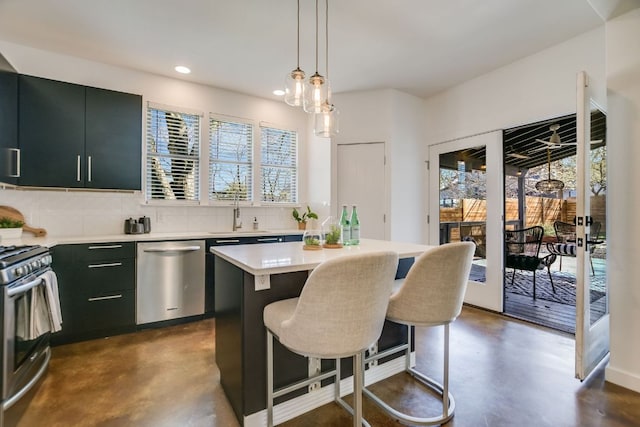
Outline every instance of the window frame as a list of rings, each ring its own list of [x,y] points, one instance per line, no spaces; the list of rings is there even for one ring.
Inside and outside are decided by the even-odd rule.
[[[249,119],[224,115],[216,113],[209,113],[207,131],[207,165],[206,188],[207,188],[206,201],[210,206],[227,206],[236,202],[232,199],[222,199],[212,198],[212,182],[211,165],[212,161],[211,144],[212,135],[210,130],[212,121],[241,124],[247,125],[251,127],[251,144],[250,149],[251,151],[249,167],[251,176],[251,184],[248,190],[249,196],[247,200],[238,200],[238,204],[242,206],[252,206],[256,205],[255,193],[256,177],[256,172],[255,168],[256,162],[256,137],[255,139],[256,129],[255,122]]]
[[[143,187],[143,199],[145,205],[172,206],[189,206],[200,205],[202,200],[202,181],[203,175],[202,170],[203,148],[202,142],[203,138],[202,120],[204,113],[196,110],[180,107],[147,101],[144,121],[145,129],[145,135],[143,143],[143,166],[142,164],[144,178]],[[196,188],[194,199],[181,199],[177,198],[173,199],[157,198],[150,197],[150,192],[149,169],[149,159],[150,155],[149,145],[150,127],[151,117],[150,119],[151,110],[181,114],[192,116],[196,116],[198,120],[197,131],[193,134],[197,135],[197,154],[194,158],[196,161],[196,176],[194,180],[194,184]]]
[[[298,130],[289,128],[289,127],[267,122],[260,122],[258,127],[259,135],[259,147],[254,151],[259,152],[260,157],[256,162],[256,166],[259,172],[255,190],[257,199],[262,205],[269,206],[280,206],[284,207],[291,206],[298,206],[300,197],[300,165],[299,161],[300,155],[300,138]],[[265,165],[262,158],[263,142],[263,129],[269,129],[293,134],[295,138],[294,145],[293,166],[289,168],[293,170],[292,181],[292,185],[295,189],[292,200],[286,201],[270,201],[262,200],[262,195],[263,169]]]

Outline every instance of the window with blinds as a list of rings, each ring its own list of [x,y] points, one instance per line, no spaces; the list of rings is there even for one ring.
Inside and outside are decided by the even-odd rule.
[[[196,114],[191,114],[148,106],[147,112],[147,144],[146,167],[146,200],[199,200],[200,115]]]
[[[278,129],[261,125],[261,202],[297,203],[297,185],[298,181],[297,166],[297,133],[293,131]]]
[[[249,123],[221,120],[211,117],[209,123],[210,127],[209,156],[209,200],[232,200],[249,201],[253,200],[252,194],[253,172],[252,167],[253,145],[253,126]]]

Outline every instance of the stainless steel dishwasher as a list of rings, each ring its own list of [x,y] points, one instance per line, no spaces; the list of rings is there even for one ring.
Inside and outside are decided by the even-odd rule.
[[[176,241],[145,243],[137,243],[136,321],[137,324],[142,324],[204,314],[205,266],[205,241],[198,241]]]

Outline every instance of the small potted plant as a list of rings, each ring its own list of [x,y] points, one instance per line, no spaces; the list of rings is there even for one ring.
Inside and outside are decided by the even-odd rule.
[[[303,236],[303,250],[321,250],[322,248],[321,243],[322,235],[319,230],[306,230]]]
[[[299,230],[306,230],[306,224],[309,219],[318,219],[317,214],[311,211],[310,207],[307,204],[307,209],[301,213],[294,207],[292,214],[293,218],[297,221]]]
[[[0,217],[0,237],[7,239],[16,239],[21,237],[22,233],[23,222],[19,220],[14,220],[10,218],[6,217]]]
[[[340,226],[336,224],[330,224],[328,229],[325,233],[325,242],[323,246],[326,248],[342,248],[343,246],[341,240],[342,234],[342,230]]]

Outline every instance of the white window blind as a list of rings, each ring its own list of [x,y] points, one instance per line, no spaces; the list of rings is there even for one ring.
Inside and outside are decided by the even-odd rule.
[[[252,168],[253,144],[253,126],[248,123],[221,120],[210,117],[210,137],[209,146],[210,150],[209,169],[209,200],[234,200],[249,201],[253,199],[252,192],[253,173]]]
[[[292,203],[297,202],[297,188],[298,184],[297,163],[297,133],[293,131],[278,129],[261,125],[261,202]]]
[[[146,168],[146,200],[198,200],[199,196],[200,118],[199,114],[191,114],[150,107],[147,110],[147,145]]]

